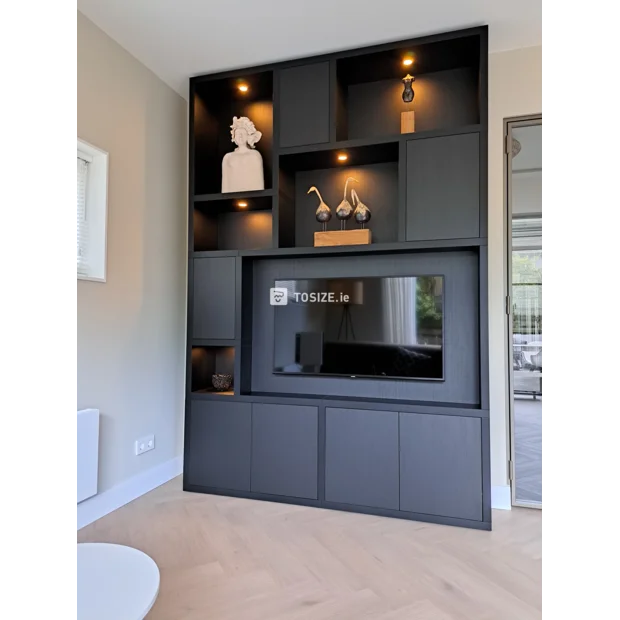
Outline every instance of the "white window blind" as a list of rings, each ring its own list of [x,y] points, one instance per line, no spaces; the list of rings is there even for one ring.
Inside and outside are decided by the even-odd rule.
[[[86,218],[86,191],[88,171],[88,163],[83,159],[79,157],[77,159],[77,273],[80,275],[88,275],[88,226]]]

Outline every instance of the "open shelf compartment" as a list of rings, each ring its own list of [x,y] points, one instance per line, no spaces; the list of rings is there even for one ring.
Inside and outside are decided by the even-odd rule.
[[[409,46],[403,44],[392,49],[352,55],[336,61],[336,140],[367,139],[401,134],[401,112],[413,110],[415,114],[415,131],[424,131],[456,128],[480,123],[479,85],[480,81],[480,40],[477,35]],[[402,99],[403,87],[402,79],[409,73],[414,77],[413,88],[415,95],[413,102],[406,105]],[[403,66],[404,59],[410,59],[414,62],[409,66]]]
[[[195,195],[206,194],[215,194],[222,191],[222,162],[224,155],[234,150],[235,146],[231,141],[231,127],[233,117],[249,117],[263,136],[256,145],[256,150],[261,154],[263,161],[265,189],[272,189],[273,133],[273,71],[265,71],[236,77],[218,78],[195,82],[192,95],[193,109],[193,142],[194,164],[193,169],[194,185],[193,190]],[[239,89],[240,84],[248,87],[244,93]]]
[[[191,382],[191,389],[192,393],[211,393],[224,396],[234,395],[234,376],[235,348],[232,346],[192,346],[191,363],[192,363]],[[230,390],[221,392],[214,389],[212,381],[212,376],[217,373],[220,374],[229,374],[233,376],[233,383]]]
[[[272,192],[269,190],[264,192],[252,192],[233,194],[229,197],[223,194],[194,200],[193,221],[193,251],[236,250],[245,250],[264,249],[272,247]]]
[[[365,145],[342,149],[327,149],[280,156],[278,248],[313,247],[314,232],[321,230],[321,225],[316,221],[315,213],[320,201],[315,193],[308,194],[308,189],[313,186],[317,187],[324,201],[331,208],[332,218],[327,225],[327,231],[340,230],[341,224],[334,213],[342,199],[347,177],[353,177],[357,182],[350,181],[347,199],[351,200],[350,190],[354,187],[361,201],[369,206],[372,216],[368,228],[372,229],[372,244],[398,242],[399,166],[399,142],[395,141],[371,146]],[[360,228],[351,218],[346,223],[346,229]],[[341,164],[337,157],[346,154],[347,160]]]

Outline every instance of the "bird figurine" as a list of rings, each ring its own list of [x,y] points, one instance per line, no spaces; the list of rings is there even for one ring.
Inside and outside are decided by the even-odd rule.
[[[352,200],[354,204],[357,202],[354,212],[353,216],[355,220],[361,227],[363,229],[365,228],[365,224],[370,221],[371,217],[371,212],[369,208],[366,204],[362,203],[355,189],[351,189]]]
[[[343,199],[336,209],[336,214],[337,218],[341,221],[341,230],[346,230],[346,220],[350,219],[353,214],[353,208],[347,198],[347,192],[348,184],[350,180],[357,182],[355,178],[349,176],[346,180],[345,185]]]
[[[320,204],[316,211],[315,216],[317,220],[322,226],[322,231],[325,232],[326,230],[327,222],[331,221],[332,215],[331,210],[328,205],[324,202],[320,193],[318,189],[314,185],[308,190],[307,195],[314,191],[319,198]]]

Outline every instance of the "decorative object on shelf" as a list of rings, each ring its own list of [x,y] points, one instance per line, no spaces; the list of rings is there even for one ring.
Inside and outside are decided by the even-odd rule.
[[[371,217],[371,212],[369,208],[366,204],[362,203],[355,189],[352,189],[351,192],[353,204],[357,203],[355,207],[355,210],[353,215],[355,220],[361,227],[361,229],[364,229],[366,224],[370,221]]]
[[[324,202],[320,193],[318,189],[314,185],[308,190],[307,194],[312,193],[310,192],[315,191],[320,200],[320,204],[316,211],[315,216],[317,220],[322,226],[322,231],[326,231],[326,227],[327,223],[331,220],[332,216],[331,210],[328,205]]]
[[[255,145],[262,138],[262,133],[257,130],[253,122],[249,118],[234,116],[231,128],[231,141],[238,145],[234,151],[225,155],[222,162],[222,193],[263,190],[264,186],[263,161],[261,154],[255,150]]]
[[[212,384],[215,391],[221,392],[228,391],[232,384],[232,375],[228,374],[222,374],[218,373],[212,375]]]
[[[412,84],[416,79],[408,73],[402,80],[404,87],[402,95],[403,102],[408,105],[408,110],[401,113],[401,133],[411,133],[415,132],[415,112],[411,108],[410,104],[412,104],[415,94],[412,87]]]
[[[515,158],[520,152],[522,148],[521,144],[517,139],[513,138],[512,141],[512,157]]]
[[[337,218],[341,221],[341,230],[346,230],[346,221],[352,217],[353,213],[353,208],[347,198],[347,194],[348,184],[350,180],[357,182],[355,178],[349,176],[346,180],[343,195],[343,199],[336,209],[336,214]]]

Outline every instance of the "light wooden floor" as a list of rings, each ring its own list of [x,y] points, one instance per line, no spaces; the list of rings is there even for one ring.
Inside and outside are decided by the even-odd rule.
[[[525,620],[541,618],[541,511],[523,509],[493,512],[494,531],[487,532],[273,503],[186,493],[181,490],[181,478],[176,479],[78,532],[78,542],[99,541],[132,545],[153,557],[161,571],[160,596],[147,619],[190,620]]]

